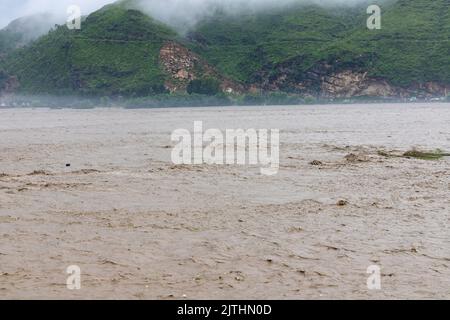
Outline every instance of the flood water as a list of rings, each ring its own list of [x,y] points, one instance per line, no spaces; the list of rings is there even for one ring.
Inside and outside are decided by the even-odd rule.
[[[410,149],[450,152],[450,104],[418,104],[236,107],[211,108],[54,110],[46,109],[0,109],[0,298],[186,298],[197,299],[264,298],[275,299],[322,298],[450,298],[450,160],[447,156],[434,161],[401,157]],[[173,165],[171,133],[180,127],[193,132],[194,121],[203,121],[203,129],[280,129],[280,167],[277,176],[263,176],[255,166],[225,165]],[[81,292],[66,289],[66,267],[79,265],[83,275]],[[367,289],[367,268],[373,265],[381,267],[381,290]]]

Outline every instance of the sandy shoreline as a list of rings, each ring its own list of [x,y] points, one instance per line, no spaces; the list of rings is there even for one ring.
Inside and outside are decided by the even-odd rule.
[[[382,157],[377,151],[405,151],[413,147],[450,150],[450,104],[414,105],[229,108],[207,108],[136,110],[108,109],[84,110],[55,110],[7,109],[0,112],[0,298],[105,299],[194,299],[405,298],[450,298],[450,158],[434,161]],[[281,133],[280,172],[275,176],[261,176],[257,167],[233,166],[174,166],[170,160],[170,133],[177,128],[191,129],[195,120],[202,120],[209,128],[279,128]],[[66,267],[77,264],[82,269],[82,290],[72,292],[66,288]],[[366,286],[367,266],[381,265],[383,290],[369,291]],[[358,156],[354,162],[345,158],[350,152]],[[310,165],[311,160],[320,160],[322,165]],[[337,206],[339,200],[348,201],[347,205]]]

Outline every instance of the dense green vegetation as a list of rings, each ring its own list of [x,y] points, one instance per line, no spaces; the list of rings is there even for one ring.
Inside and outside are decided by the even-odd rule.
[[[0,30],[0,54],[6,54],[10,52],[15,49],[17,44],[20,40],[21,38],[20,34],[15,33],[4,30]]]
[[[325,59],[329,48],[333,46],[336,40],[344,37],[347,33],[358,25],[362,26],[364,12],[355,8],[337,8],[333,10],[321,8],[314,6],[294,6],[296,7],[258,14],[245,14],[234,16],[230,16],[220,12],[208,20],[200,24],[190,36],[194,41],[193,48],[226,74],[236,79],[246,82],[253,82],[259,71],[264,68],[273,68],[278,64],[299,57],[296,67],[299,73],[303,72],[310,68],[317,62]],[[359,17],[355,18],[353,14],[359,12]]]
[[[430,81],[450,84],[450,0],[382,0],[369,2],[381,3],[382,11],[382,30],[370,30],[366,29],[367,5],[352,7],[326,7],[296,5],[267,12],[231,15],[218,11],[210,18],[201,22],[193,29],[182,35],[155,20],[132,8],[132,0],[107,6],[88,16],[83,23],[81,30],[68,30],[65,25],[53,28],[49,33],[26,47],[12,51],[21,40],[17,32],[0,31],[0,68],[5,82],[6,75],[17,75],[22,93],[37,94],[45,93],[65,95],[146,97],[166,94],[165,82],[168,76],[162,69],[159,59],[159,50],[166,40],[175,40],[189,47],[216,68],[219,73],[245,85],[258,84],[286,72],[294,84],[314,74],[321,65],[331,66],[331,70],[349,69],[367,72],[370,76],[383,79],[394,85],[403,86]],[[186,91],[192,94],[215,95],[219,93],[219,83],[207,78],[191,81]],[[264,94],[243,96],[240,102],[283,101],[292,97],[292,88],[282,87],[278,96],[270,95],[269,101]]]
[[[382,16],[382,30],[375,33],[363,28],[356,30],[342,45],[352,47],[352,54],[371,54],[372,60],[368,70],[370,75],[387,79],[393,84],[402,85],[408,85],[413,82],[425,82],[430,81],[450,83],[450,0],[444,0],[398,0],[394,5],[388,6]]]
[[[117,95],[138,96],[155,94],[165,92],[164,83],[165,76],[159,66],[159,50],[164,40],[173,38],[177,35],[171,30],[138,11],[125,9],[116,5],[110,5],[90,15],[84,22],[82,30],[70,30],[65,26],[58,27],[28,47],[18,50],[12,55],[7,57],[3,65],[7,72],[17,75],[21,84],[21,90],[28,93],[45,93],[99,95]]]
[[[278,65],[287,62],[299,74],[293,76],[301,79],[302,75],[320,62],[332,64],[337,69],[347,67],[369,71],[369,75],[386,79],[396,85],[408,85],[414,82],[435,81],[449,83],[450,76],[450,0],[399,0],[395,1],[370,1],[371,4],[378,3],[382,8],[382,30],[368,30],[366,26],[366,5],[348,8],[339,7],[330,9],[314,7],[295,6],[287,10],[282,10],[256,15],[227,16],[219,13],[208,21],[203,22],[191,36],[196,42],[194,48],[227,75],[245,82],[257,81],[258,73],[262,68],[274,73]]]

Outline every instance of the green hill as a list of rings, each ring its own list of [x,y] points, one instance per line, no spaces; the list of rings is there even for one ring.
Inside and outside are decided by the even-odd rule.
[[[269,81],[260,78],[263,73],[268,78],[276,78],[278,73],[287,72],[288,77],[294,82],[304,80],[309,72],[316,72],[318,67],[324,64],[332,65],[329,71],[348,69],[367,71],[370,77],[385,79],[393,85],[404,86],[431,81],[450,84],[450,0],[399,0],[394,2],[378,2],[382,8],[382,30],[369,30],[366,26],[366,5],[347,8],[338,7],[325,9],[312,6],[307,7],[295,6],[287,10],[256,15],[247,15],[228,17],[223,15],[202,23],[190,36],[195,42],[194,49],[205,56],[223,72],[235,78],[248,83]]]
[[[426,82],[430,81],[448,83],[450,82],[450,0],[400,0],[388,8],[382,15],[383,21],[382,29],[375,33],[363,28],[355,31],[349,39],[340,43],[341,47],[350,47],[353,55],[362,54],[370,54],[372,59],[367,67],[370,75],[384,78],[397,85],[409,85],[415,82]]]
[[[16,75],[19,79],[21,91],[33,94],[42,93],[104,95],[146,95],[164,92],[164,76],[158,62],[159,51],[164,41],[176,37],[175,33],[169,28],[136,10],[128,10],[119,5],[110,5],[88,16],[84,22],[81,30],[70,30],[64,25],[53,30],[29,46],[18,50],[6,58],[3,65],[7,73]]]
[[[382,9],[382,30],[367,30],[367,5],[326,7],[297,5],[268,12],[230,14],[217,10],[213,16],[200,22],[185,34],[178,34],[173,29],[134,9],[131,1],[110,5],[88,16],[79,30],[68,30],[65,25],[59,27],[24,48],[15,50],[0,61],[0,75],[16,77],[20,85],[18,91],[24,93],[71,94],[105,96],[146,96],[186,89],[192,80],[214,78],[220,80],[222,90],[242,92],[285,92],[308,96],[341,97],[364,96],[441,96],[450,91],[450,0],[386,0],[378,2]],[[195,82],[208,83],[209,79]]]
[[[298,65],[300,72],[307,69],[318,61],[324,58],[324,54],[335,42],[337,38],[343,37],[351,30],[355,29],[358,24],[354,18],[353,13],[360,13],[357,20],[361,20],[361,12],[355,8],[334,8],[335,10],[326,9],[313,6],[296,6],[289,8],[268,13],[252,14],[245,14],[234,16],[219,12],[211,18],[203,22],[192,32],[188,36],[194,43],[193,48],[204,56],[221,70],[227,74],[245,82],[252,82],[256,73],[265,67],[273,66],[297,57],[302,57],[302,65]]]

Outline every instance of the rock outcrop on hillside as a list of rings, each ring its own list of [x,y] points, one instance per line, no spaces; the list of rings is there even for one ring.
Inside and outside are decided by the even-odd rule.
[[[230,93],[243,93],[245,90],[244,86],[221,75],[212,66],[199,56],[179,43],[172,41],[167,41],[161,49],[160,52],[160,62],[168,77],[165,83],[166,89],[172,93],[175,92],[186,92],[187,87],[192,80],[211,77],[220,81],[220,87],[223,92]]]
[[[296,69],[295,61],[277,66],[275,75],[268,72],[261,72],[255,77],[260,80],[255,82],[249,87],[249,91],[255,93],[262,91],[268,91],[272,92],[281,91],[287,91],[309,96],[328,99],[363,97],[408,98],[414,97],[427,99],[435,97],[442,97],[447,96],[450,92],[450,84],[442,84],[435,82],[415,83],[406,87],[401,87],[390,84],[387,80],[380,78],[370,77],[367,71],[359,67],[345,69],[338,66],[325,63],[319,63],[306,71],[300,72]]]

